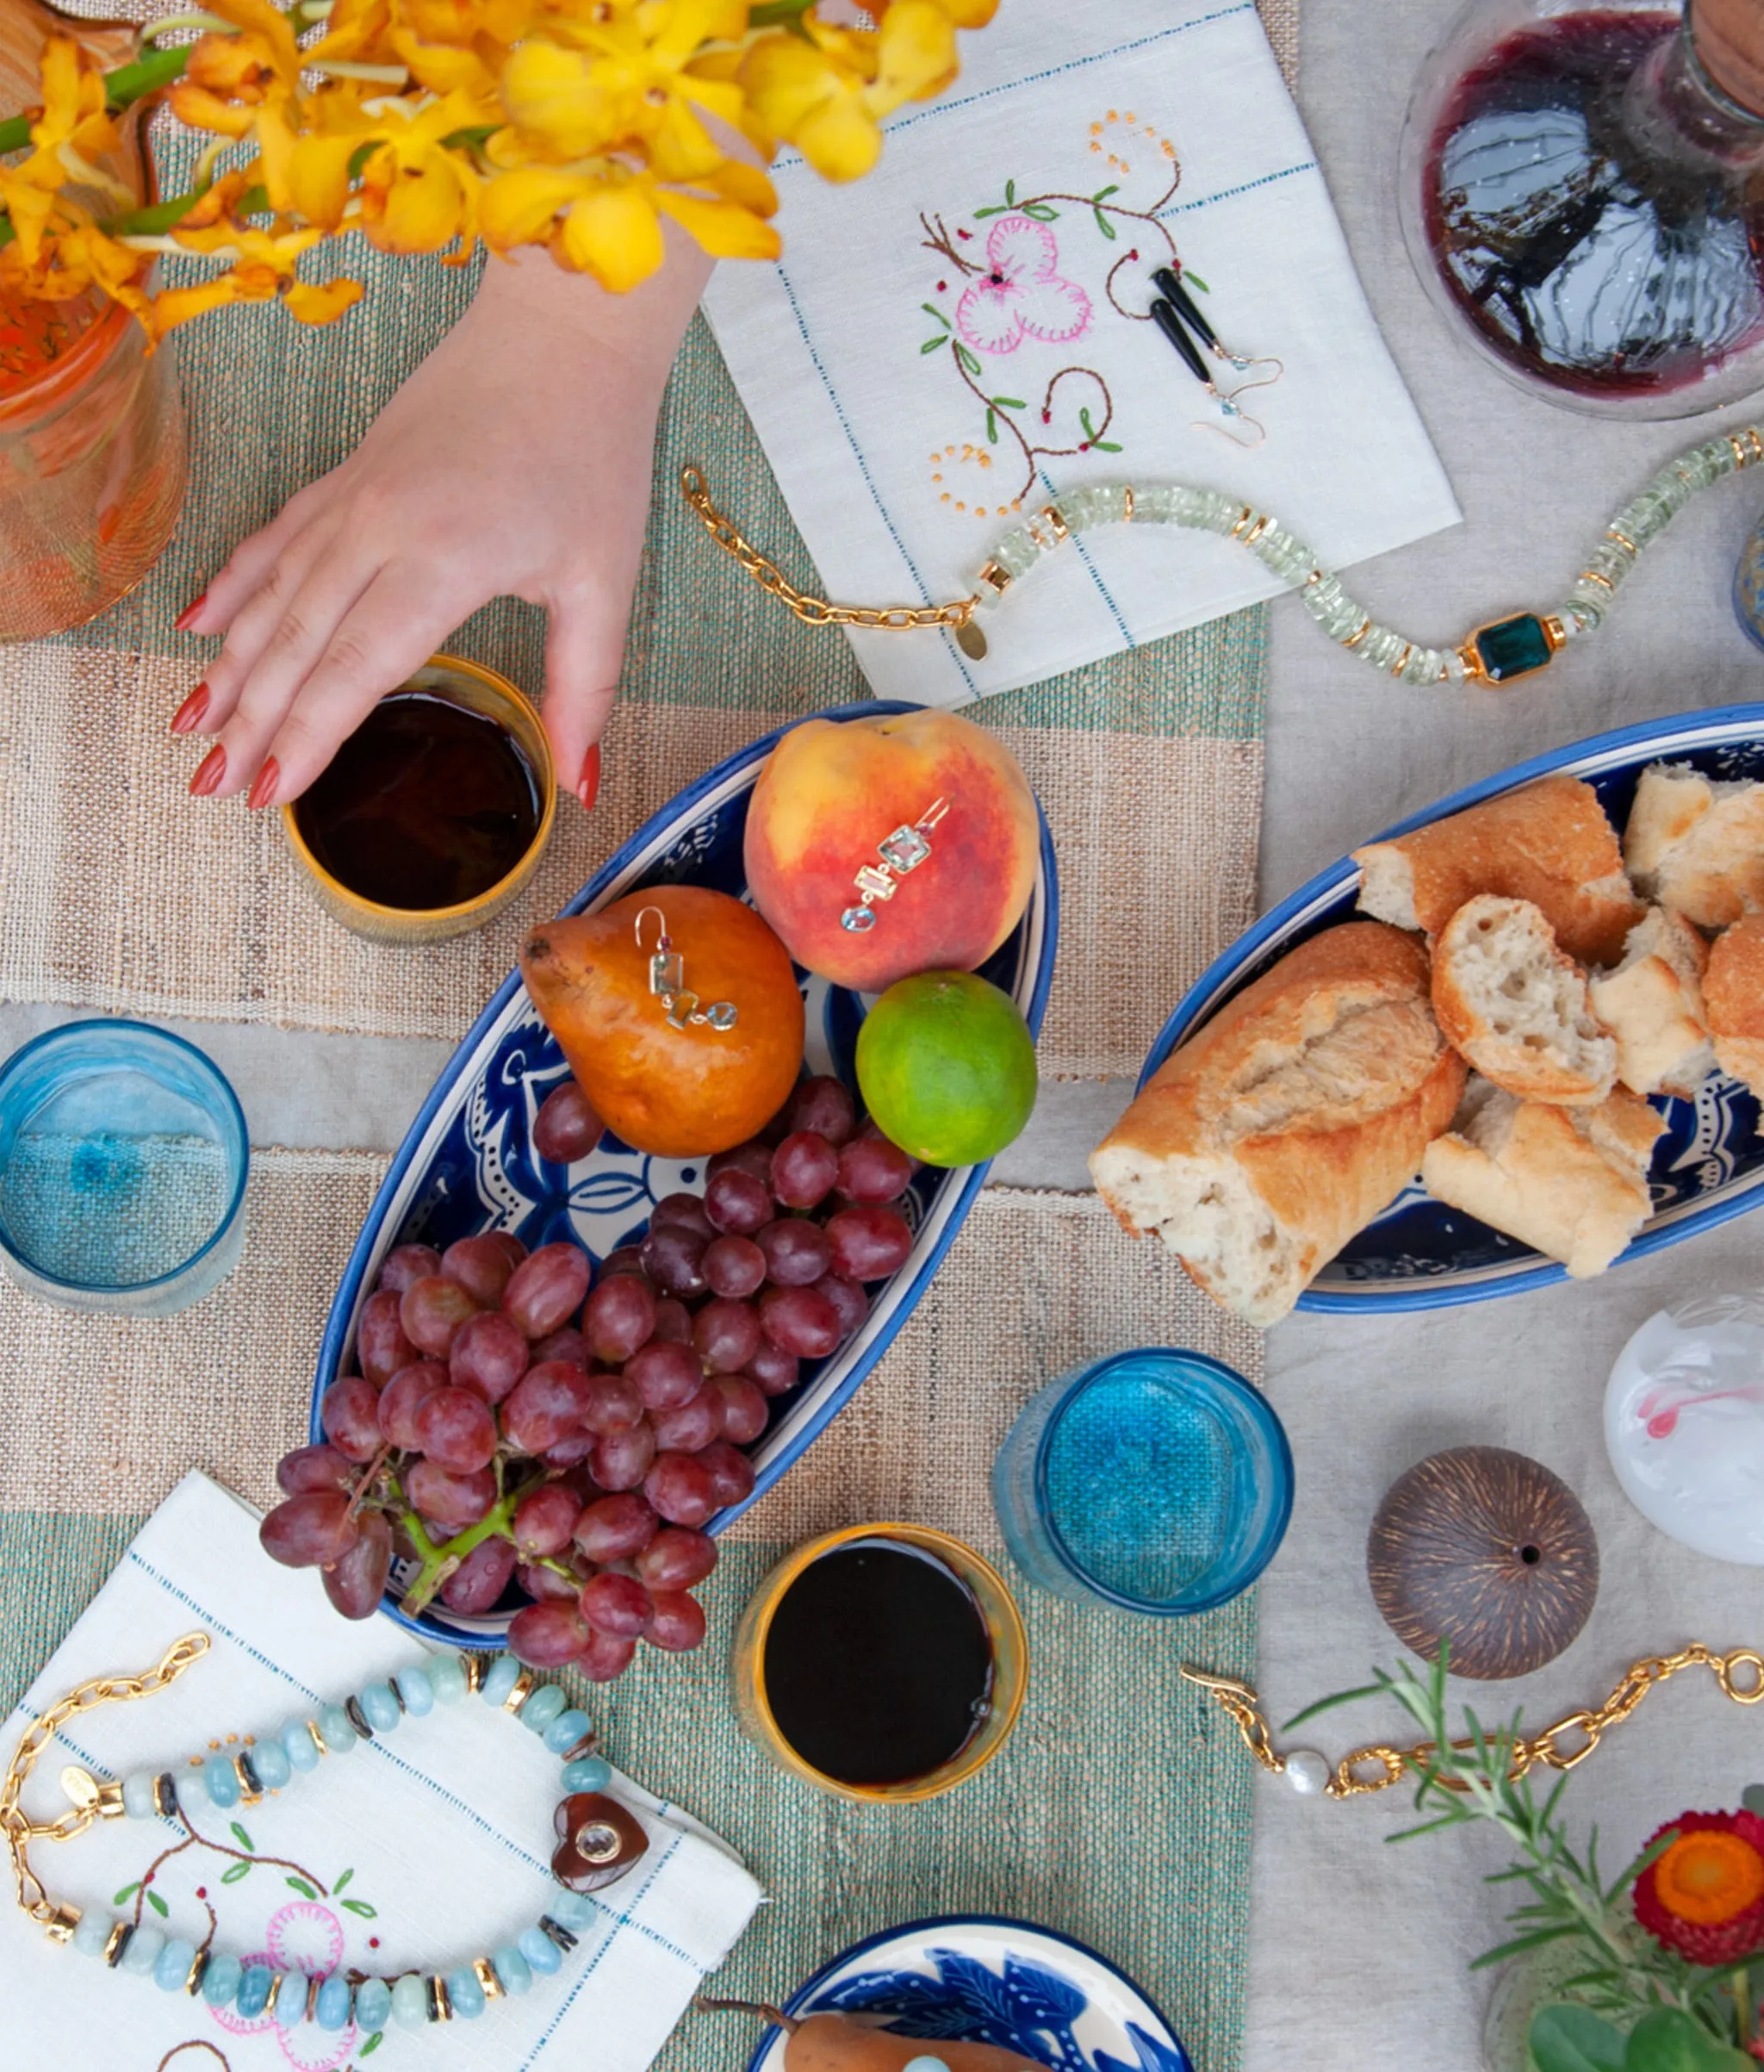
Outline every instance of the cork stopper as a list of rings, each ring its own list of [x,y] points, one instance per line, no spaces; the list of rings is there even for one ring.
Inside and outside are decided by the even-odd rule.
[[[1687,9],[1691,34],[1699,60],[1715,84],[1734,102],[1764,121],[1764,6],[1757,0],[1688,0]]]

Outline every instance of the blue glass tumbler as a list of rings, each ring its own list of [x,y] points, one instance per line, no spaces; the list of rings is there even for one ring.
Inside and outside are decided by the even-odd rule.
[[[139,1023],[118,1019],[71,1023],[36,1037],[0,1064],[0,1265],[26,1292],[61,1307],[148,1316],[168,1316],[208,1293],[236,1264],[243,1244],[249,1150],[245,1117],[230,1084],[201,1051],[182,1039]]]
[[[1764,519],[1761,519],[1745,541],[1736,563],[1733,588],[1734,608],[1742,629],[1759,647],[1764,647]]]
[[[994,1462],[991,1492],[1006,1546],[1028,1581],[1057,1596],[1161,1616],[1188,1615],[1221,1605],[1248,1588],[1272,1558],[1289,1522],[1293,1490],[1292,1456],[1283,1426],[1262,1395],[1227,1366],[1196,1352],[1143,1347],[1104,1358],[1062,1377],[1036,1395],[1019,1416]]]

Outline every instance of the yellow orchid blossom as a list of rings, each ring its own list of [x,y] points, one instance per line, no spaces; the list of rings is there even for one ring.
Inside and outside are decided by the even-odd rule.
[[[278,299],[296,320],[316,325],[331,322],[358,301],[364,291],[360,282],[345,279],[320,283],[301,283],[295,270],[299,258],[324,238],[317,227],[273,233],[223,221],[206,228],[173,233],[174,242],[182,249],[227,261],[227,271],[194,286],[162,290],[151,299],[145,314],[150,333],[156,340],[172,329],[211,309],[240,302]]]
[[[929,97],[942,90],[956,72],[954,28],[943,0],[892,0],[875,32],[835,28],[805,18],[805,35],[776,32],[760,36],[748,49],[738,76],[755,113],[775,136],[796,146],[816,170],[832,181],[851,180],[870,171],[880,152],[880,119],[909,99]]]
[[[458,93],[433,100],[414,112],[402,101],[366,103],[362,114],[371,121],[376,143],[359,172],[360,224],[371,242],[382,250],[406,252],[433,252],[458,237],[468,247],[474,240],[481,176],[467,154],[447,148],[447,138],[482,121],[488,110],[472,96]]]

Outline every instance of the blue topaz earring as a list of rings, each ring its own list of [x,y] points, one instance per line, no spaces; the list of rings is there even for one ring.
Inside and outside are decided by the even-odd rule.
[[[877,845],[881,865],[865,864],[856,872],[854,882],[860,893],[860,902],[842,912],[841,925],[850,933],[866,933],[876,924],[875,903],[891,899],[898,888],[897,880],[915,870],[932,855],[931,832],[948,813],[948,801],[940,796],[913,824],[901,824]]]

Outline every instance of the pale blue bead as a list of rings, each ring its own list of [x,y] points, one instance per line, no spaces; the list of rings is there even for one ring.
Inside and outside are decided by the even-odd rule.
[[[392,2016],[401,2026],[416,2027],[423,2025],[427,2020],[427,1998],[425,1980],[418,1974],[406,1974],[393,1984],[390,2003]]]
[[[244,1967],[240,1960],[232,1953],[218,1952],[213,1955],[203,1977],[202,1989],[203,2000],[210,2007],[220,2009],[230,2007],[239,1992],[244,1976]]]
[[[195,1942],[183,1938],[175,1938],[168,1941],[157,1959],[153,1973],[155,1982],[161,1989],[170,1992],[183,1990],[197,1953]]]
[[[122,1796],[125,1813],[131,1818],[142,1819],[153,1817],[157,1810],[154,1794],[155,1778],[148,1773],[134,1773],[123,1779]]]
[[[275,2001],[273,2019],[279,2030],[290,2031],[299,2026],[305,2018],[309,1987],[308,1976],[303,1973],[283,1973],[281,1988]]]
[[[358,1700],[362,1712],[376,1733],[389,1733],[399,1725],[402,1715],[398,1702],[389,1683],[382,1680],[366,1684],[360,1692]]]
[[[278,1740],[268,1739],[254,1743],[250,1757],[252,1765],[264,1789],[270,1790],[280,1789],[289,1783],[292,1766],[286,1750]]]
[[[903,2072],[949,2072],[949,2069],[945,2060],[932,2054],[919,2054],[910,2060],[903,2069]]]
[[[359,1737],[341,1705],[327,1704],[320,1707],[318,1715],[319,1730],[326,1748],[332,1754],[345,1752],[355,1745]]]
[[[561,1780],[567,1794],[605,1792],[611,1782],[611,1765],[599,1757],[588,1757],[564,1764]]]
[[[230,1758],[216,1753],[209,1758],[202,1767],[203,1781],[214,1807],[222,1810],[229,1809],[237,1804],[242,1793],[239,1780]]]
[[[586,1713],[573,1708],[558,1714],[545,1730],[543,1738],[544,1746],[553,1754],[562,1754],[593,1730],[593,1721]]]
[[[522,1724],[537,1734],[542,1734],[566,1710],[567,1702],[564,1692],[556,1684],[545,1684],[534,1690],[528,1698],[519,1714]]]
[[[309,1772],[319,1767],[320,1757],[308,1725],[304,1720],[295,1719],[289,1721],[283,1727],[280,1739],[283,1747],[295,1771]]]
[[[402,1699],[405,1710],[413,1718],[425,1716],[433,1709],[436,1696],[430,1675],[422,1668],[410,1668],[399,1671],[394,1680],[398,1693]]]
[[[267,2001],[274,1975],[269,1967],[260,1964],[252,1964],[245,1969],[236,1994],[237,2012],[241,2018],[251,2020],[261,2016]]]
[[[512,1655],[504,1653],[494,1662],[484,1677],[480,1694],[485,1702],[492,1706],[500,1706],[511,1693],[519,1676],[522,1665]]]
[[[554,1890],[547,1912],[551,1919],[566,1928],[579,1929],[595,1920],[600,1910],[590,1895],[577,1893],[560,1886]]]
[[[392,2004],[392,1988],[382,1980],[375,1978],[364,1981],[357,1989],[355,1996],[355,2014],[357,2026],[365,2035],[383,2030],[391,2011]]]
[[[90,1912],[83,1914],[74,1931],[71,1939],[73,1948],[83,1955],[102,1957],[115,1925],[115,1917],[108,1913]]]
[[[426,1672],[437,1702],[448,1705],[457,1702],[468,1694],[469,1681],[463,1659],[457,1655],[443,1655],[433,1659],[427,1665]]]
[[[561,1969],[562,1957],[556,1946],[540,1927],[535,1926],[522,1931],[518,1939],[519,1950],[535,1972],[550,1976]]]
[[[124,1951],[118,1968],[123,1971],[140,1976],[148,1976],[153,1972],[167,1939],[164,1931],[150,1925],[144,1925],[136,1928]]]
[[[180,1806],[184,1811],[193,1814],[202,1811],[212,1803],[212,1795],[208,1786],[205,1764],[197,1763],[184,1767],[172,1773],[173,1784]]]
[[[347,1977],[334,1972],[323,1982],[315,1998],[314,2018],[319,2027],[328,2032],[341,2031],[351,2020],[351,1988]]]
[[[469,1966],[462,1966],[449,1973],[445,1981],[450,2002],[455,2017],[469,2019],[475,2019],[485,2012],[486,1998],[481,1984]]]
[[[506,1994],[511,1996],[523,1994],[531,1989],[533,1981],[531,1968],[519,1951],[512,1945],[503,1945],[493,1953],[491,1962]]]

